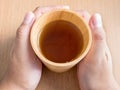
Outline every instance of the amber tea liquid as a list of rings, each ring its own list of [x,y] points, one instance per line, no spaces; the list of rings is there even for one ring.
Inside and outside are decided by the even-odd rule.
[[[75,25],[69,22],[61,20],[56,20],[58,21],[54,21],[49,23],[43,28],[43,32],[41,34],[40,43],[39,41],[41,52],[42,50],[42,54],[49,60],[57,63],[63,63],[68,62],[77,58],[80,54],[82,50],[84,42],[83,43],[83,38],[81,33]]]

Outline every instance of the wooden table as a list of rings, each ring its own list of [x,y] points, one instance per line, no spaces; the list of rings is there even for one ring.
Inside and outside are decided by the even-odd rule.
[[[107,38],[108,44],[110,48],[112,54],[113,60],[113,71],[116,79],[119,83],[120,85],[120,51],[120,39],[119,41],[120,35],[120,0],[0,0],[0,79],[2,78],[4,74],[8,64],[10,50],[15,37],[15,33],[23,18],[26,12],[32,10],[38,6],[60,5],[67,4],[65,5],[70,5],[71,9],[74,10],[79,10],[83,9],[87,10],[92,14],[96,12],[98,12],[102,15],[105,29],[107,34]],[[50,71],[44,67],[43,70],[42,78],[39,85],[37,90],[79,90],[79,89],[76,72],[76,67],[72,68],[70,71],[60,74],[55,73]]]

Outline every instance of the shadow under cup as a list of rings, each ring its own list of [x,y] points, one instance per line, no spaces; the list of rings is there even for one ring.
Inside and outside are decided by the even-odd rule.
[[[57,72],[62,72],[66,71],[75,65],[82,59],[83,59],[88,52],[90,48],[92,39],[91,37],[91,33],[89,28],[82,18],[83,17],[81,17],[75,13],[69,10],[53,10],[55,11],[51,11],[45,14],[36,20],[32,28],[31,33],[30,40],[31,38],[31,43],[32,47],[36,54],[45,65],[46,66],[51,70]]]

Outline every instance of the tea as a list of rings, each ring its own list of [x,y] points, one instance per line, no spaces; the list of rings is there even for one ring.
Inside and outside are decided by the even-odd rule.
[[[79,29],[73,24],[69,22],[62,20],[56,20],[58,21],[54,21],[49,23],[43,28],[43,32],[41,33],[40,42],[39,41],[41,52],[42,50],[42,54],[49,60],[57,63],[63,63],[68,62],[77,58],[80,54],[82,50],[84,42],[83,43],[83,38],[81,33]]]

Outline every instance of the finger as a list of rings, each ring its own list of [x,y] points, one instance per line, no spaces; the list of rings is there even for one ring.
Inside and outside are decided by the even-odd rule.
[[[93,56],[94,60],[99,59],[101,60],[102,59],[100,58],[105,56],[106,49],[106,45],[105,42],[106,44],[105,37],[105,33],[103,28],[102,19],[100,15],[101,14],[94,14],[90,19],[89,23],[93,36],[93,44],[91,50],[88,55],[89,55]]]
[[[21,48],[25,49],[25,45],[27,45],[31,42],[29,42],[29,38],[30,30],[35,19],[35,17],[34,13],[31,12],[27,13],[22,23],[18,29],[16,33],[16,39],[15,44],[16,44],[18,45],[14,45],[18,47],[20,46],[20,48]]]
[[[84,18],[87,23],[89,23],[89,22],[91,16],[89,12],[85,10],[76,10],[77,13]]]
[[[91,18],[89,24],[93,34],[93,39],[96,40],[101,40],[101,41],[105,40],[105,32],[103,28],[102,19],[100,14],[94,14]]]
[[[26,14],[22,23],[18,29],[16,33],[16,36],[14,46],[12,53],[15,57],[15,59],[16,57],[18,61],[19,59],[19,63],[20,61],[23,65],[25,64],[28,68],[28,66],[31,67],[31,66],[34,67],[34,66],[40,68],[42,68],[41,62],[40,61],[35,54],[31,46],[30,41],[30,31],[33,24],[35,20],[35,16],[33,12],[30,12]]]
[[[60,6],[55,6],[43,7],[37,7],[34,11],[34,13],[36,17],[37,18],[46,12],[50,11],[50,10],[63,9],[69,9],[70,7],[66,5],[62,5]]]

